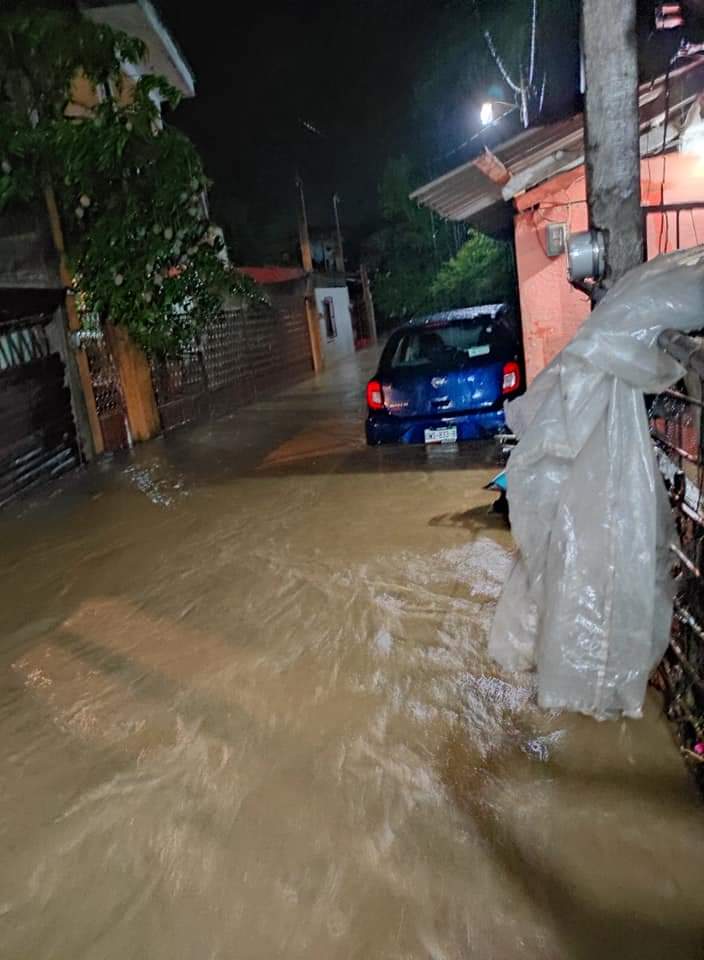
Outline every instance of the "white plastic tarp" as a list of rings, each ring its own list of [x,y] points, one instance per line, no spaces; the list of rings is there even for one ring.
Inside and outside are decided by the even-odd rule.
[[[574,339],[536,379],[524,396],[507,405],[508,425],[520,439],[506,467],[512,528],[518,548],[516,561],[503,590],[492,627],[488,651],[506,670],[536,669],[540,706],[578,711],[601,718],[622,714],[636,718],[641,713],[648,677],[666,649],[673,606],[668,555],[671,528],[670,509],[651,443],[643,394],[660,392],[684,376],[684,369],[657,346],[658,334],[666,328],[687,331],[704,328],[704,246],[658,258],[632,271],[614,287],[586,321]]]

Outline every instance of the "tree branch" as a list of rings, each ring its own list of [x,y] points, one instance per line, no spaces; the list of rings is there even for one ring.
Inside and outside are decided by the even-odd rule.
[[[488,48],[504,80],[514,93],[520,93],[522,88],[513,82],[503,62],[496,49],[489,31],[485,29],[484,35]]]
[[[542,83],[539,101],[538,114],[542,114],[543,107],[546,88],[547,74],[545,70]]]
[[[537,0],[533,0],[532,7],[531,39],[530,56],[530,64],[528,78],[528,86],[533,87],[535,62],[536,46],[537,20]]]

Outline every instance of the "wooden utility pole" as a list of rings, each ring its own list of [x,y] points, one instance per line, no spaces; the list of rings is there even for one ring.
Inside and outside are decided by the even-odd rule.
[[[311,247],[309,229],[303,184],[301,177],[296,177],[296,183],[299,193],[300,204],[299,213],[299,240],[303,270],[308,274],[312,273],[313,269],[312,251]]]
[[[365,264],[360,264],[360,277],[362,285],[364,303],[369,335],[373,342],[377,342],[377,330],[375,316],[375,311],[369,278],[367,268]]]
[[[333,204],[336,233],[336,245],[335,264],[337,273],[345,274],[345,266],[343,242],[339,214],[339,197],[337,193],[333,193]]]
[[[314,371],[317,375],[324,370],[324,358],[320,334],[320,323],[315,298],[315,287],[313,273],[313,264],[305,197],[302,180],[298,175],[295,182],[299,192],[300,203],[298,219],[299,227],[299,240],[302,265],[306,275],[305,282],[304,305],[312,362]]]
[[[582,39],[586,88],[585,99],[585,163],[590,227],[604,236],[606,269],[602,285],[606,290],[643,259],[643,234],[640,183],[640,136],[636,23],[636,0],[582,0]]]

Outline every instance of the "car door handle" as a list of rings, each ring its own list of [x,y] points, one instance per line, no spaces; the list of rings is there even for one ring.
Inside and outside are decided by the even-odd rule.
[[[450,405],[450,398],[446,396],[442,397],[433,398],[431,402],[433,406],[438,407],[444,407]]]

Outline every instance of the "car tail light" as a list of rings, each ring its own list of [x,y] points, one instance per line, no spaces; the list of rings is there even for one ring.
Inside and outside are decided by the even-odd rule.
[[[520,370],[519,366],[514,360],[504,365],[503,371],[502,394],[506,395],[515,392],[520,386]]]
[[[384,408],[384,398],[381,384],[375,380],[371,380],[367,386],[367,403],[370,410],[380,410]]]

